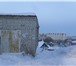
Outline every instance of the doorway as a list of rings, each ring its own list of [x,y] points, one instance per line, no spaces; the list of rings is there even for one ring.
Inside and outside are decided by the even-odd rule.
[[[2,30],[1,33],[1,44],[2,52],[6,52],[4,53],[9,52],[19,52],[20,48],[20,32],[22,31],[18,30]]]

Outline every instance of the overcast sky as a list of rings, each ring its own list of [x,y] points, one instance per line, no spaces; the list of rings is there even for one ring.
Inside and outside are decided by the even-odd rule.
[[[40,27],[40,32],[43,33],[54,32],[58,32],[56,33],[62,32],[72,35],[76,35],[76,2],[0,2],[0,13],[27,13],[28,11],[28,13],[32,12],[36,14],[37,15]]]

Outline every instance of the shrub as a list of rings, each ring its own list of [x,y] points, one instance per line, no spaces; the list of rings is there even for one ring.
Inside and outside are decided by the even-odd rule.
[[[53,39],[50,37],[46,37],[43,41],[48,43],[53,42]]]

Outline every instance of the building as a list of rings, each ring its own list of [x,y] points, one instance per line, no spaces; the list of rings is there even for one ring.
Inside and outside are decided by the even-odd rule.
[[[36,50],[38,43],[38,36],[39,28],[37,16],[34,14],[0,14],[0,53],[10,53],[8,52],[13,53],[15,53],[25,51],[23,52],[28,53],[32,55],[33,56],[35,56]]]
[[[65,40],[67,38],[67,34],[63,33],[47,33],[46,35],[50,37],[55,40]]]

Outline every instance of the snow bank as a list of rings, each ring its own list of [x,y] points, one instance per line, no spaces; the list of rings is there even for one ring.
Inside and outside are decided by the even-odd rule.
[[[39,42],[39,45],[37,49],[36,57],[34,58],[29,55],[25,55],[24,57],[21,53],[14,53],[16,54],[11,53],[7,53],[0,55],[0,66],[4,65],[3,66],[9,65],[9,66],[13,65],[11,66],[26,66],[24,65],[29,66],[37,66],[35,65],[44,66],[54,66],[52,65],[57,66],[63,66],[61,65],[68,66],[76,66],[76,46],[75,45],[67,47],[59,47],[55,46],[54,49],[54,51],[50,51],[44,50],[43,52],[41,48],[39,48],[43,43],[44,42]]]

